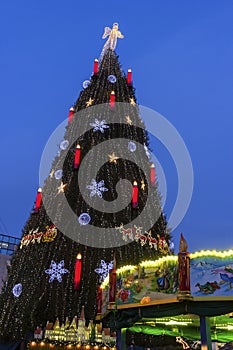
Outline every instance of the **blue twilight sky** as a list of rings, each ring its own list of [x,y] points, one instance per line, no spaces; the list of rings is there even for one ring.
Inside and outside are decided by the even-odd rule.
[[[233,248],[233,192],[232,188],[233,172],[232,156],[233,106],[233,2],[229,0],[179,0],[109,1],[13,0],[1,3],[0,18],[0,95],[1,127],[0,150],[1,167],[0,188],[1,197],[0,212],[0,232],[20,237],[22,228],[28,217],[34,201],[39,181],[39,163],[44,146],[51,133],[67,116],[67,111],[77,98],[82,87],[82,82],[91,75],[94,58],[99,57],[103,43],[102,37],[104,26],[112,26],[112,22],[119,22],[121,31],[125,36],[125,40],[119,40],[117,49],[123,69],[132,68],[134,83],[138,102],[159,112],[175,126],[183,138],[192,158],[195,180],[192,201],[185,217],[173,233],[177,251],[180,232],[183,232],[191,252],[202,249],[226,249]],[[175,202],[177,191],[177,179],[176,170],[169,154],[158,141],[152,139],[152,147],[163,168],[167,178],[168,192],[165,210],[168,216]]]

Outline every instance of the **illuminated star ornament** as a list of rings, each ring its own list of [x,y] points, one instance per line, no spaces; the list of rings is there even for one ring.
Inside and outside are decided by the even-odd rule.
[[[45,270],[45,273],[49,275],[50,275],[49,282],[50,283],[54,281],[55,279],[59,281],[57,282],[62,282],[62,275],[70,272],[66,269],[64,267],[64,260],[62,260],[58,263],[52,260],[50,266],[50,268]]]
[[[88,107],[92,105],[94,101],[94,99],[90,98],[89,99],[86,103],[86,107]]]
[[[119,157],[116,156],[114,152],[110,155],[109,156],[108,154],[110,163],[116,163],[119,158]]]
[[[60,193],[64,193],[65,190],[67,186],[67,184],[63,184],[63,182],[61,182],[60,186],[56,189],[58,189],[58,195]]]
[[[103,260],[101,260],[100,265],[100,267],[95,269],[94,271],[98,274],[99,274],[99,279],[100,283],[105,280],[105,279],[109,273],[109,271],[113,269],[113,267],[114,261],[112,261],[108,263],[107,263]]]
[[[105,27],[103,37],[102,35],[102,39],[106,39],[104,38],[108,37],[108,39],[105,44],[103,48],[102,54],[108,49],[114,50],[116,47],[118,37],[119,38],[124,38],[124,36],[118,29],[118,23],[113,23],[113,25],[112,29],[108,27]]]
[[[126,120],[126,123],[130,125],[132,125],[132,121],[130,117],[131,116],[126,115],[128,116],[125,116]]]
[[[133,99],[135,98],[130,98],[130,104],[133,106],[137,105],[136,104],[135,100]]]
[[[50,178],[52,178],[54,174],[55,170],[54,172],[54,169],[52,169],[49,175]]]

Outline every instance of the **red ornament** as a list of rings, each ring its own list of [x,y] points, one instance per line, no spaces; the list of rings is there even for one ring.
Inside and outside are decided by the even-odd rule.
[[[69,125],[72,121],[72,120],[74,113],[74,109],[72,106],[69,111],[68,119],[68,123]]]
[[[132,204],[133,208],[137,208],[138,206],[138,186],[136,181],[134,181],[133,184],[132,199]]]
[[[115,101],[115,93],[116,92],[112,91],[110,97],[110,108],[113,109],[114,109]]]
[[[132,70],[130,69],[128,69],[127,78],[127,84],[129,87],[132,83]]]
[[[100,285],[98,286],[97,301],[97,310],[98,314],[101,314],[102,312],[102,289]]]
[[[74,169],[78,169],[78,168],[80,164],[80,162],[81,148],[79,144],[76,146],[75,154],[74,163]]]
[[[156,180],[155,173],[155,166],[153,162],[150,167],[150,180],[152,185],[155,185]]]
[[[98,72],[98,59],[95,59],[94,64],[94,74],[95,76]]]
[[[38,188],[36,199],[34,211],[37,212],[38,212],[41,205],[42,197],[42,188]]]
[[[74,280],[74,290],[79,290],[80,288],[81,279],[82,263],[82,256],[79,252],[76,259],[75,269]]]
[[[116,299],[116,278],[116,260],[114,256],[114,260],[113,269],[112,268],[109,272],[109,302],[111,303],[115,303]]]

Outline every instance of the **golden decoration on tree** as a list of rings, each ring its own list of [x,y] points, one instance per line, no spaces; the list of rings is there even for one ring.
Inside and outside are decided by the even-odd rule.
[[[58,189],[58,195],[60,193],[64,193],[67,186],[67,184],[63,184],[63,182],[61,182],[60,186],[56,189]]]
[[[145,190],[145,184],[144,180],[141,180],[141,189],[144,190]]]
[[[114,152],[110,155],[109,156],[108,154],[110,163],[116,163],[119,158],[119,157],[116,156]]]
[[[133,106],[137,105],[136,104],[135,100],[133,99],[135,98],[130,98],[130,104]]]
[[[86,103],[86,107],[88,107],[92,105],[94,101],[94,99],[90,98],[89,99]]]
[[[55,170],[54,172],[54,169],[52,169],[49,175],[50,178],[52,178],[54,174]]]
[[[103,52],[107,50],[108,49],[114,50],[116,47],[118,37],[119,38],[124,38],[124,36],[118,29],[118,23],[113,23],[113,25],[112,29],[109,27],[105,27],[103,37],[102,35],[102,39],[106,39],[104,38],[108,37],[108,39],[105,44],[103,48]]]
[[[125,115],[126,121],[126,123],[130,125],[132,125],[132,121],[129,115],[127,115],[126,117]]]

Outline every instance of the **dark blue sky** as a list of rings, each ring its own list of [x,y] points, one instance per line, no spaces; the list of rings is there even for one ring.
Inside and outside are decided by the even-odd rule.
[[[209,0],[181,1],[177,0],[141,1],[63,1],[59,0],[39,1],[13,1],[1,3],[0,26],[0,63],[1,129],[0,148],[1,170],[0,191],[1,195],[0,214],[0,232],[20,237],[23,226],[29,214],[34,201],[39,181],[38,171],[41,154],[48,138],[57,125],[66,118],[68,110],[78,96],[84,80],[89,78],[93,68],[93,60],[101,53],[103,28],[117,21],[125,38],[118,43],[117,50],[124,70],[132,68],[138,102],[157,111],[167,118],[177,129],[183,138],[192,158],[195,180],[193,196],[188,212],[178,228],[173,232],[174,240],[177,246],[180,232],[184,233],[191,252],[202,249],[233,249],[233,192],[232,188],[233,172],[232,156],[233,104],[233,2],[229,0],[219,1]],[[156,140],[152,140],[152,145],[156,155],[163,166],[168,183],[168,195],[165,210],[168,215],[175,201],[177,189],[177,180],[174,165],[165,150]]]

